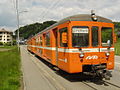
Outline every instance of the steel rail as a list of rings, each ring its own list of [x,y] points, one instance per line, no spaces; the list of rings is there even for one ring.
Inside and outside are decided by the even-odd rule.
[[[107,83],[111,85],[120,89],[120,86],[117,85],[107,81],[103,80],[105,84],[106,83]]]

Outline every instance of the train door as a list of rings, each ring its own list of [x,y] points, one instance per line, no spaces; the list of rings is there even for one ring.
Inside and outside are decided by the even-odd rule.
[[[45,54],[45,48],[44,50],[45,46],[45,34],[46,33],[42,34],[42,48],[43,46],[42,51],[42,55],[44,58]]]
[[[53,30],[54,37],[55,41],[54,39],[55,43],[55,59],[56,63],[55,63],[57,67],[58,65],[58,29],[56,28],[54,29]]]
[[[63,70],[68,71],[69,70],[69,66],[68,62],[69,62],[68,58],[69,54],[68,41],[68,28],[64,26],[65,27],[60,28],[58,34],[59,32],[58,43],[58,52],[59,50],[58,55],[58,67]]]

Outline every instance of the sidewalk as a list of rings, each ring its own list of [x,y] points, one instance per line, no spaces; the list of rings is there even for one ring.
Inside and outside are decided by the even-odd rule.
[[[24,86],[24,90],[55,90],[55,87],[45,78],[44,73],[43,75],[39,68],[32,62],[32,61],[30,56],[27,51],[25,47],[21,46],[20,50],[21,48],[21,54],[22,64],[23,76]]]

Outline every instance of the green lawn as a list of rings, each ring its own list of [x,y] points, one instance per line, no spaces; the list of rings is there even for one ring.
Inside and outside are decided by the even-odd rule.
[[[14,46],[10,47],[3,47],[3,48],[10,49],[7,51],[0,51],[0,90],[19,90],[20,86],[20,81],[21,77],[20,79],[21,74],[20,65],[20,55],[18,51],[16,46],[12,47]],[[2,49],[2,46],[1,48],[0,49]]]
[[[116,55],[120,55],[120,37],[115,44],[115,53]]]
[[[0,49],[4,49],[2,48],[8,49],[12,49],[17,47],[13,46],[0,46]]]

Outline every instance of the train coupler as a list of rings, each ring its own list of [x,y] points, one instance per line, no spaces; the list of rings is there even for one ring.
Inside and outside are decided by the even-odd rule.
[[[105,80],[110,80],[110,77],[112,77],[112,75],[110,71],[106,70],[99,70],[97,71],[96,72],[97,76],[101,77],[101,79],[105,78]]]
[[[104,72],[103,74],[103,78],[105,78],[105,80],[110,80],[110,77],[112,77],[112,75],[110,71],[106,70],[105,74]]]
[[[96,76],[100,77],[101,79],[105,78],[106,80],[110,80],[110,77],[112,77],[112,75],[110,71],[106,70],[106,65],[95,65],[91,67],[93,68],[92,69],[95,74],[96,72]]]

